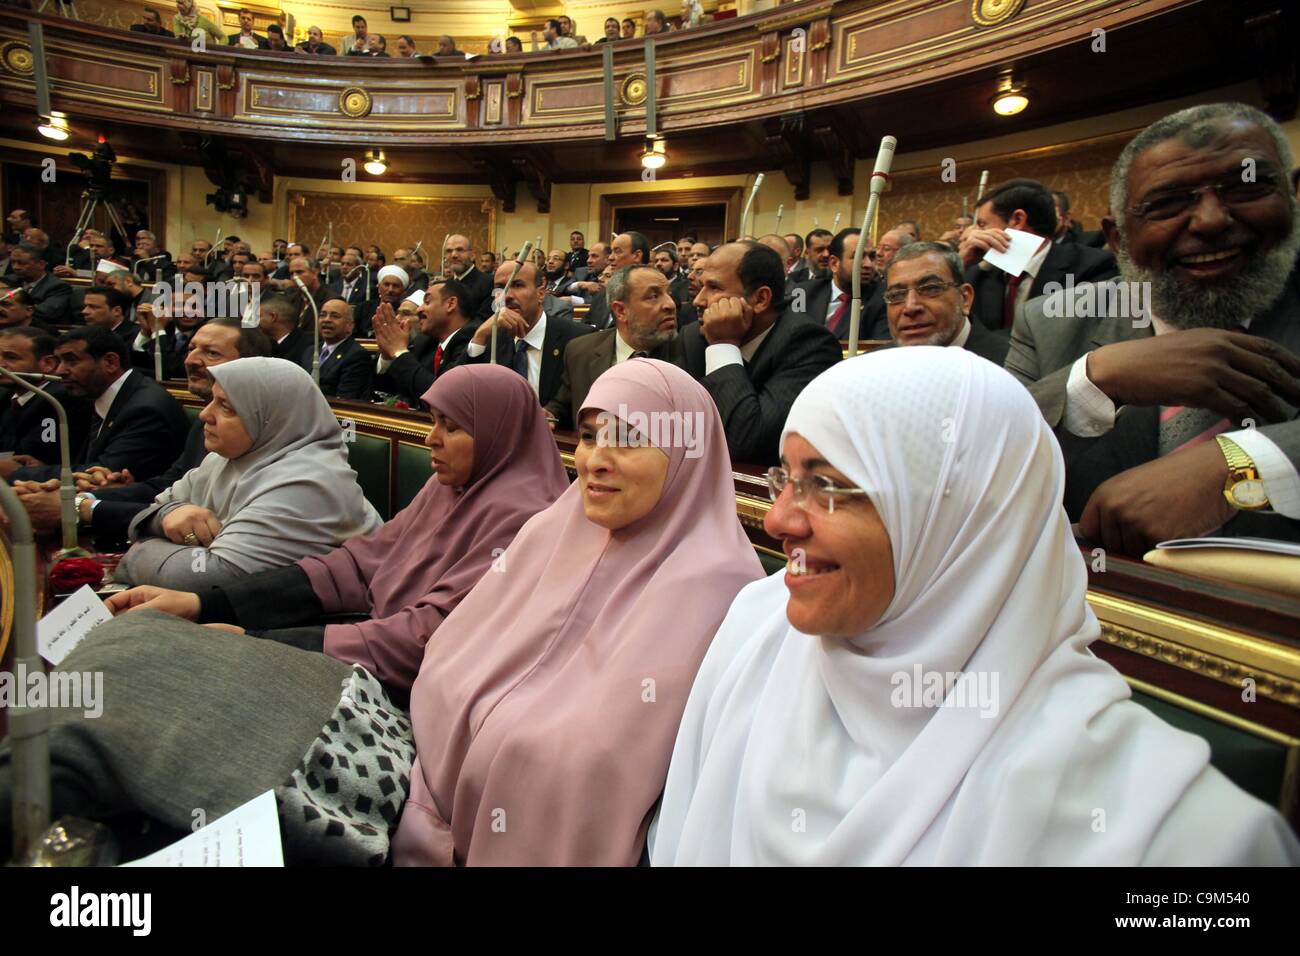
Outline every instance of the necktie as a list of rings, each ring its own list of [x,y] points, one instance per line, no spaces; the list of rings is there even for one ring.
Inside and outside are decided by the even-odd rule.
[[[440,343],[435,351],[435,355],[433,361],[433,371],[435,376],[437,376],[439,372],[444,352],[443,347]]]
[[[833,333],[838,335],[839,325],[846,313],[849,305],[849,297],[846,292],[841,292],[837,300],[838,306],[836,310],[827,323],[827,328]]]
[[[320,364],[324,364],[330,354],[330,350],[328,346],[323,346],[320,353],[319,360]]]
[[[526,340],[519,340],[516,344],[513,359],[512,357],[511,368],[528,380],[529,375],[529,367],[527,354],[528,346]]]
[[[1003,328],[1011,328],[1014,321],[1018,289],[1022,280],[1022,275],[1006,276],[1006,294],[1004,304]]]

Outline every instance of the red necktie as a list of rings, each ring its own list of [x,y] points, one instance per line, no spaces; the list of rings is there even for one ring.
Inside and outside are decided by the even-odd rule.
[[[1006,287],[1006,296],[1004,305],[1003,328],[1011,328],[1014,321],[1018,289],[1022,280],[1022,275],[1007,276]]]
[[[849,297],[846,292],[841,292],[838,301],[838,307],[827,323],[827,328],[834,334],[838,335],[838,327],[848,308],[849,302]]]
[[[433,362],[433,369],[435,376],[439,373],[441,363],[443,355],[443,348],[440,343],[436,350]]]

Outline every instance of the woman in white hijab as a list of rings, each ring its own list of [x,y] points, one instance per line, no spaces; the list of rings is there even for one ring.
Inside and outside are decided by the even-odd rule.
[[[340,425],[311,377],[293,362],[253,356],[209,368],[214,381],[212,401],[200,413],[208,455],[133,520],[129,532],[133,543],[116,571],[117,581],[185,590],[217,586],[261,570],[288,565],[308,555],[324,553],[352,537],[376,531],[383,521],[364,497],[350,466]]]
[[[1201,738],[1172,729],[1133,701],[1121,675],[1087,651],[1100,629],[1085,600],[1087,575],[1062,507],[1064,468],[1058,447],[1029,394],[1002,370],[962,349],[914,347],[849,360],[817,377],[795,401],[782,437],[782,466],[768,478],[777,494],[766,524],[790,558],[787,572],[749,585],[738,594],[698,673],[679,729],[653,843],[654,864],[1086,865],[1300,863],[1300,848],[1279,814],[1237,788],[1208,764],[1209,748]]]

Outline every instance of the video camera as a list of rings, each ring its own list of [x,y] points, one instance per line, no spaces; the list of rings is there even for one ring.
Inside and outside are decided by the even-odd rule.
[[[95,197],[108,198],[111,187],[111,176],[112,166],[116,159],[115,153],[105,137],[101,136],[91,157],[81,153],[70,153],[68,158],[86,177],[87,181],[86,194]]]

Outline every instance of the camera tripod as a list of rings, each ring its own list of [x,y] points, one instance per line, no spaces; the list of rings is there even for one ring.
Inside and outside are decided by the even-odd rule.
[[[80,240],[84,232],[93,220],[96,210],[102,207],[109,220],[111,227],[116,229],[125,241],[129,242],[131,238],[122,223],[121,217],[111,201],[96,189],[88,189],[82,192],[82,208],[71,239],[65,250],[65,265],[72,267],[72,249]],[[92,272],[95,265],[93,251],[91,257]]]

